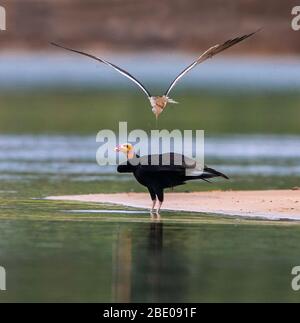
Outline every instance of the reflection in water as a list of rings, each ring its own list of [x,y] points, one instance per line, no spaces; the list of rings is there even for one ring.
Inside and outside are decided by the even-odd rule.
[[[116,245],[114,253],[114,258],[112,266],[113,274],[113,290],[112,292],[114,301],[119,302],[129,302],[131,298],[131,286],[132,264],[132,231],[124,227],[120,227],[116,241]]]
[[[133,266],[134,257],[133,246],[133,234],[132,230],[120,225],[118,232],[113,258],[113,262],[112,266],[113,274],[112,293],[114,302],[128,302],[132,301],[133,271],[134,273]],[[144,276],[146,281],[141,283],[147,286],[149,295],[154,299],[158,298],[160,288],[162,261],[163,237],[163,223],[161,222],[159,217],[153,218],[149,224],[148,241],[148,247],[144,249],[147,255],[143,255],[147,262],[145,267],[147,271],[146,275]]]
[[[116,223],[114,216],[110,221],[97,221],[93,218],[87,219],[58,221],[22,219],[1,219],[0,260],[9,272],[8,281],[9,289],[4,293],[0,293],[0,302],[63,302],[107,302],[111,301],[144,302],[216,302],[225,301],[254,302],[252,301],[275,302],[288,301],[299,302],[299,294],[294,292],[290,286],[291,269],[300,259],[300,249],[295,247],[300,244],[300,226],[295,224],[279,223],[266,225],[258,221],[250,224],[229,222],[225,224],[221,222],[171,222],[169,212],[164,215],[164,222],[155,222],[135,221],[133,216],[126,216],[128,222]],[[40,218],[44,216],[35,203],[32,212]],[[52,217],[61,216],[53,211]],[[28,202],[23,208],[28,211]]]
[[[148,247],[149,270],[147,274],[147,283],[149,290],[149,294],[152,299],[158,299],[161,285],[161,280],[162,276],[161,274],[163,259],[163,223],[159,221],[151,222],[150,225]]]

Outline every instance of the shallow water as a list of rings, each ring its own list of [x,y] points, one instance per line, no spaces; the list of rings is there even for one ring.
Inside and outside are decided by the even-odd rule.
[[[72,180],[97,180],[99,175],[103,179],[116,180],[116,168],[112,166],[99,166],[96,162],[96,152],[100,145],[93,136],[46,135],[0,135],[0,170],[2,178],[8,178],[10,174],[14,176],[20,174],[24,175],[37,176],[47,175],[51,176],[72,175]],[[205,138],[205,156],[206,162],[216,164],[220,170],[226,172],[229,176],[248,175],[281,176],[290,176],[300,174],[300,136],[282,135],[225,135],[227,136],[209,137]]]
[[[75,194],[144,190],[129,176],[117,176],[113,168],[100,168],[95,161],[95,152],[97,146],[94,136],[48,135],[1,135],[0,170],[1,181],[0,200],[0,265],[5,267],[7,274],[7,292],[0,292],[0,301],[76,301],[107,302],[120,301],[147,302],[252,301],[300,301],[300,295],[290,289],[292,266],[299,265],[300,253],[300,227],[298,222],[258,221],[230,217],[188,213],[162,212],[161,219],[151,218],[147,211],[139,211],[131,208],[85,203],[50,201],[40,199],[48,195]],[[206,142],[206,157],[210,164],[229,173],[232,178],[230,182],[218,182],[210,186],[206,183],[194,183],[178,188],[178,190],[204,190],[208,188],[285,188],[298,185],[299,177],[295,176],[300,165],[300,156],[298,152],[299,136],[210,136]]]
[[[130,128],[152,129],[156,125],[153,116],[143,97],[126,91],[80,91],[76,90],[42,91],[0,92],[0,266],[5,266],[7,273],[7,292],[0,292],[0,301],[250,301],[299,301],[299,294],[291,290],[291,268],[300,264],[300,227],[298,222],[260,221],[205,214],[162,212],[160,221],[151,218],[147,211],[108,205],[43,200],[45,196],[145,191],[131,176],[116,174],[114,167],[99,167],[95,160],[97,147],[96,133],[103,128],[115,129],[119,121],[129,120]],[[217,180],[210,184],[196,181],[175,189],[175,191],[198,191],[210,189],[286,189],[300,185],[300,149],[299,108],[300,96],[296,93],[228,93],[176,91],[182,105],[170,108],[159,120],[159,129],[205,129],[205,160],[208,165],[224,172],[230,176],[230,181]],[[102,112],[110,106],[109,114]],[[39,76],[40,70],[35,72],[36,80]]]
[[[232,223],[228,221],[224,223],[153,222],[145,219],[141,222],[133,220],[128,221],[83,219],[73,220],[2,220],[0,241],[1,259],[7,270],[7,291],[0,294],[0,301],[82,301],[96,302],[127,301],[145,302],[244,301],[300,301],[299,294],[291,290],[291,268],[299,263],[300,252],[298,248],[300,230],[299,226]]]

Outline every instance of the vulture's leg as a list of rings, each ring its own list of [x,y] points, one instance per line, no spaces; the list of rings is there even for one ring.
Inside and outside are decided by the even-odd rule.
[[[159,213],[164,200],[164,193],[163,188],[157,187],[156,189],[155,187],[155,192],[157,197],[159,201],[159,204],[156,212],[157,212],[158,215]]]
[[[153,213],[155,208],[156,202],[156,196],[155,192],[152,188],[148,187],[148,190],[150,194],[152,201],[152,208],[150,209],[150,213]]]

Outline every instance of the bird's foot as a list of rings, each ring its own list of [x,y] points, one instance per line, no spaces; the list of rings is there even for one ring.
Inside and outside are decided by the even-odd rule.
[[[152,200],[152,208],[150,210],[150,214],[155,213],[155,211],[156,199],[154,200]]]
[[[167,98],[168,103],[174,104],[178,104],[180,103],[170,98]]]
[[[150,213],[151,219],[153,221],[160,221],[161,218],[159,212],[158,214],[157,210],[153,210],[153,211],[152,213],[152,209]]]
[[[156,212],[157,215],[160,215],[160,210],[163,202],[159,201],[159,204],[157,209]]]
[[[160,220],[161,218],[159,211],[156,211],[156,220]]]
[[[153,208],[150,209],[150,214],[151,220],[155,220],[156,218],[156,210]]]

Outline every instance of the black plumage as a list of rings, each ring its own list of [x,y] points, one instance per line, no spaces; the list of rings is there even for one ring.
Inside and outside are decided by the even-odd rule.
[[[139,183],[147,188],[150,194],[152,201],[154,202],[158,199],[161,205],[164,199],[164,189],[186,184],[186,181],[200,179],[206,181],[211,178],[216,177],[222,177],[228,180],[228,177],[220,172],[206,166],[201,170],[197,168],[196,162],[180,154],[170,153],[171,154],[149,155],[141,157],[135,155],[125,163],[118,166],[117,171],[120,173],[133,173],[134,176]],[[193,175],[189,175],[189,173],[193,173]]]

